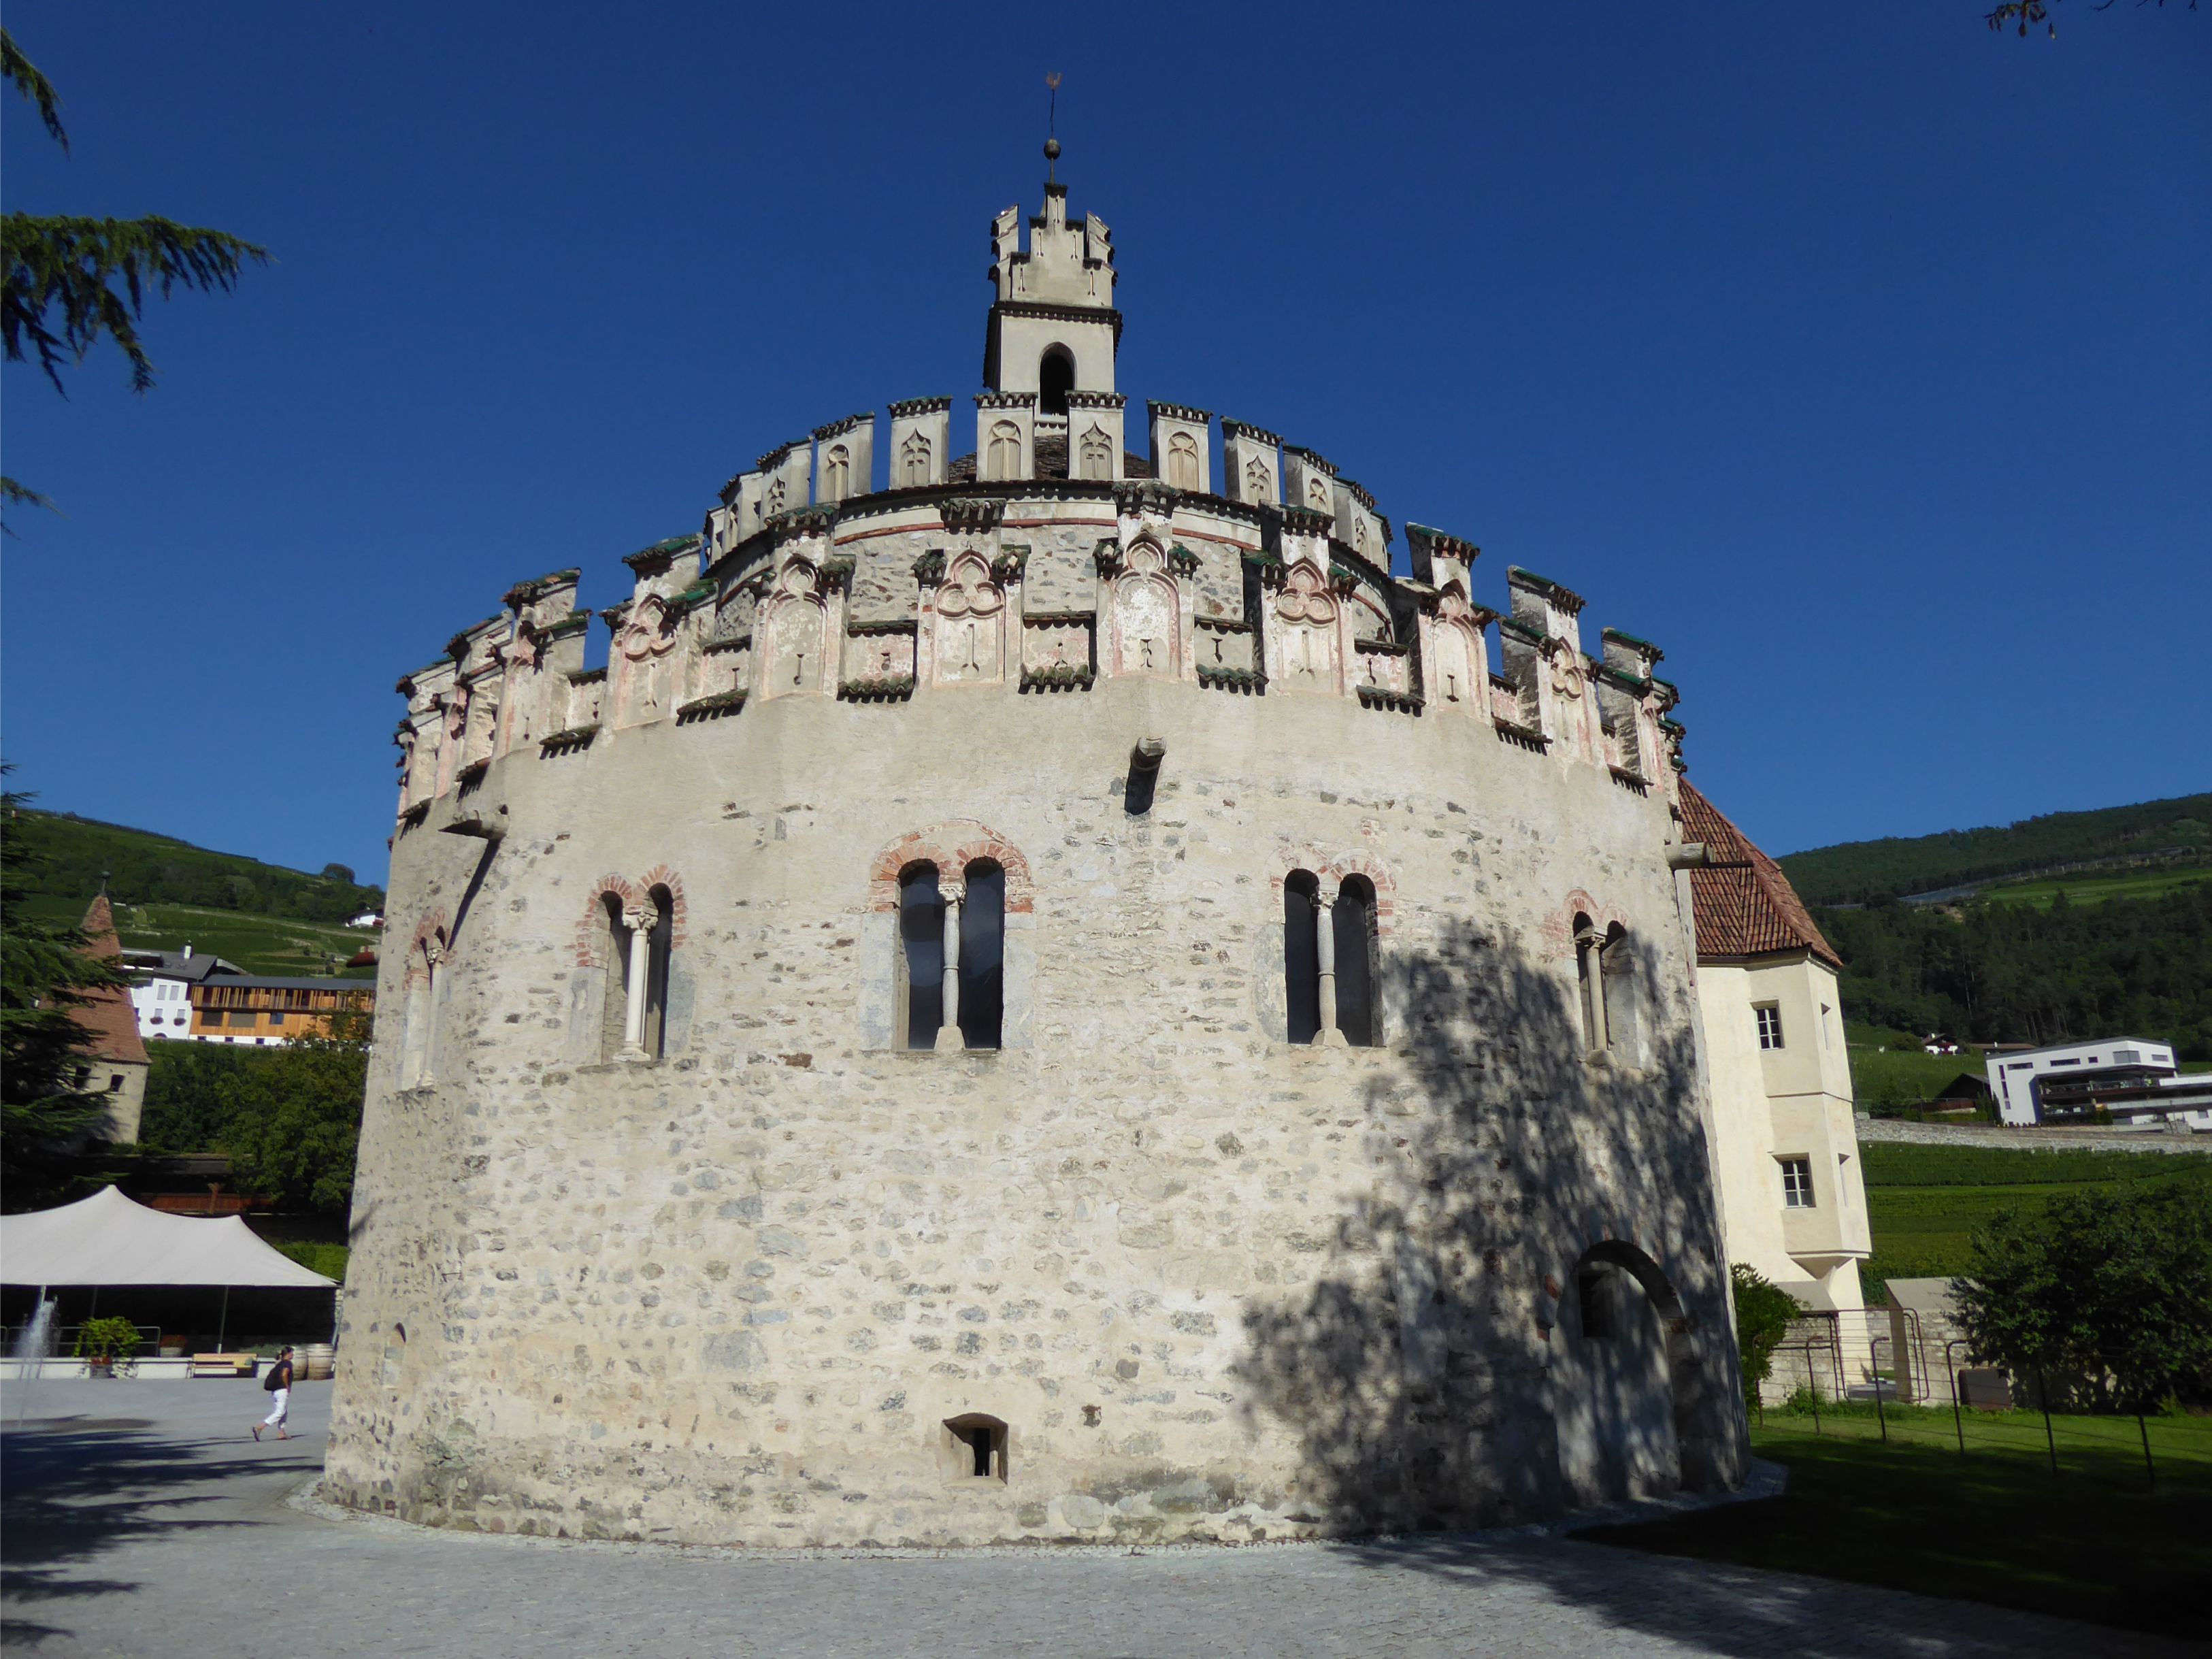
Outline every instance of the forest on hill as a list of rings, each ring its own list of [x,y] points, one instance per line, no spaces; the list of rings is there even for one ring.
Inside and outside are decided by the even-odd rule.
[[[31,850],[27,884],[32,898],[82,905],[98,891],[104,873],[112,899],[128,905],[183,905],[327,924],[342,924],[356,915],[384,908],[383,890],[358,882],[350,868],[332,863],[317,875],[211,850],[153,832],[30,808],[14,807],[5,832]]]
[[[1889,838],[1840,844],[1786,855],[1778,860],[1802,897],[1810,905],[1878,904],[1887,899],[2077,865],[2115,866],[2137,862],[2212,863],[2212,793],[2168,799],[2092,811],[2042,815],[2008,825],[1952,831],[1914,838]]]
[[[1859,908],[1814,910],[1815,919],[1845,963],[1839,984],[1847,1018],[1870,1025],[1920,1032],[1945,1031],[1963,1041],[2049,1043],[2125,1034],[2171,1042],[2182,1059],[2212,1060],[2212,884],[2198,884],[2148,899],[2112,898],[2094,904],[2073,904],[2062,888],[2048,907],[1976,899],[1957,905],[1921,906],[1890,902]]]

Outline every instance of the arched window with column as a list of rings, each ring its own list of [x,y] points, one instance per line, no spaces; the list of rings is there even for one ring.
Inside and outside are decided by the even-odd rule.
[[[934,864],[916,863],[900,872],[898,915],[901,948],[901,1030],[907,1049],[929,1049],[936,1047],[943,1020],[945,904],[940,892],[939,872]]]
[[[867,976],[860,1001],[860,1037],[865,1047],[947,1052],[1028,1048],[1035,977],[1034,889],[1028,861],[1016,843],[989,826],[973,819],[951,819],[902,834],[876,854],[868,872],[869,918],[863,925],[861,964]]]
[[[1380,1040],[1381,1020],[1377,996],[1376,929],[1376,893],[1369,878],[1357,874],[1344,878],[1332,908],[1336,1024],[1347,1044],[1358,1047],[1376,1046]]]
[[[1003,868],[994,860],[972,860],[963,870],[963,893],[959,902],[957,1023],[965,1048],[996,1049],[1000,1047],[1004,1006],[1004,936],[1006,878]]]
[[[1283,881],[1283,954],[1285,978],[1286,1040],[1294,1045],[1316,1042],[1322,1029],[1317,917],[1321,916],[1318,879],[1312,872],[1302,869],[1291,872]]]

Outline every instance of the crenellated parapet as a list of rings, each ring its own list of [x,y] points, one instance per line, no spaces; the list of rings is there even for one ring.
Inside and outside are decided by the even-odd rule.
[[[1285,719],[1308,697],[1340,698],[1378,716],[1462,722],[1553,764],[1601,769],[1623,787],[1672,799],[1683,733],[1656,645],[1608,628],[1595,656],[1583,648],[1581,596],[1551,579],[1510,567],[1502,613],[1475,599],[1474,543],[1419,523],[1405,526],[1412,573],[1393,577],[1382,547],[1389,529],[1367,494],[1306,449],[1262,450],[1271,435],[1231,423],[1239,463],[1280,457],[1290,487],[1328,505],[1313,508],[1241,501],[1144,477],[1051,480],[959,477],[787,507],[738,540],[732,518],[627,556],[632,592],[599,613],[607,630],[605,666],[585,669],[587,611],[577,609],[578,572],[560,571],[509,589],[505,611],[455,635],[445,659],[403,678],[401,816],[416,821],[504,756],[559,759],[646,726],[715,727],[762,703],[801,696],[880,708],[949,696],[1085,695],[1118,680],[1151,678],[1243,697],[1285,700]],[[821,445],[872,443],[872,417],[851,417],[771,454],[743,479],[797,479],[801,463],[819,472]],[[894,445],[916,437],[915,472],[937,470],[949,399],[893,405]],[[1155,450],[1196,430],[1203,410],[1152,404]],[[1070,405],[1085,416],[1121,413],[1091,401]]]

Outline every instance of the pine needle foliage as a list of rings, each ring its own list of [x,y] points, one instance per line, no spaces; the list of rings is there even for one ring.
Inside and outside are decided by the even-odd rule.
[[[66,393],[58,369],[82,360],[103,334],[110,337],[129,361],[132,389],[142,393],[153,386],[155,372],[136,328],[149,289],[167,297],[179,286],[206,291],[232,289],[247,262],[267,263],[265,250],[226,232],[185,226],[158,216],[125,220],[9,213],[4,221],[5,294],[0,326],[9,361],[25,361],[32,352],[57,390]]]
[[[49,134],[67,151],[68,139],[58,113],[60,98],[51,83],[22,53],[5,28],[0,28],[0,78],[15,86],[24,97],[36,104]]]
[[[109,962],[87,954],[88,939],[79,927],[37,921],[27,914],[32,852],[18,833],[20,794],[0,791],[0,1177],[8,1209],[33,1207],[67,1196],[78,1178],[71,1158],[107,1109],[106,1097],[79,1087],[82,1049],[92,1035],[72,1015],[96,989],[125,985],[125,975]]]

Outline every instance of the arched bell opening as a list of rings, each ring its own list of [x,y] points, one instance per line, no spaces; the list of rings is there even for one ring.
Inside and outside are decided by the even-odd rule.
[[[1055,345],[1047,349],[1040,359],[1038,409],[1041,414],[1066,416],[1068,407],[1068,393],[1075,388],[1076,371],[1073,356],[1065,346]]]

